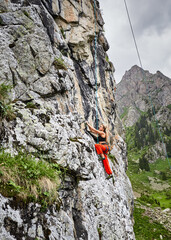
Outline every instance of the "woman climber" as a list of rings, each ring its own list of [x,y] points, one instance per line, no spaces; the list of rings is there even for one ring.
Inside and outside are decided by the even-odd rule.
[[[91,132],[97,134],[98,138],[97,136],[96,142],[98,139],[99,143],[95,144],[95,146],[97,154],[101,156],[101,161],[102,159],[105,169],[106,172],[109,176],[106,178],[109,179],[112,177],[112,173],[107,156],[107,154],[110,149],[107,143],[107,128],[102,124],[100,125],[99,130],[98,130],[94,128],[87,122],[87,124]]]

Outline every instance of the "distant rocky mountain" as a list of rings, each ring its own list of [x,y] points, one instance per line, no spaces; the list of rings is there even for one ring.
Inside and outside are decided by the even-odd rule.
[[[170,139],[171,126],[170,122],[171,118],[171,79],[162,74],[159,70],[154,74],[150,73],[135,65],[130,70],[126,72],[121,81],[117,86],[116,97],[118,105],[118,113],[120,117],[125,128],[127,143],[128,153],[134,149],[134,152],[142,151],[144,147],[147,147],[144,153],[146,158],[149,162],[153,162],[157,159],[164,155],[163,148],[161,142],[160,135],[160,131],[166,144],[167,151],[169,156],[171,155],[171,137]]]
[[[171,79],[167,77],[158,71],[154,74],[144,70],[137,66],[133,66],[130,70],[126,72],[121,81],[117,86],[116,98],[118,109],[118,113],[121,119],[125,129],[125,138],[127,145],[128,169],[127,173],[131,181],[136,200],[135,201],[134,217],[135,223],[134,228],[136,239],[171,239],[171,225],[166,226],[168,216],[170,219],[171,213],[171,173],[170,169],[171,157],[171,94]],[[161,138],[161,134],[167,151],[168,157],[167,159],[166,157]],[[158,237],[150,235],[152,233],[156,234],[156,228],[159,233]],[[158,226],[153,224],[154,221],[160,223],[162,229]],[[149,217],[151,219],[145,222],[145,218],[140,213],[140,212],[147,216],[146,221]],[[161,217],[165,211],[169,214],[164,216],[162,221]],[[140,231],[140,226],[142,226],[142,221],[144,226]],[[154,215],[158,212],[158,216]],[[163,228],[165,232],[161,232]],[[156,114],[154,116],[154,110]]]
[[[126,72],[121,81],[117,86],[116,97],[118,108],[118,112],[123,122],[126,127],[134,125],[140,117],[142,112],[146,112],[153,107],[151,107],[151,101],[155,109],[157,117],[160,121],[163,117],[166,122],[169,120],[170,115],[169,106],[171,103],[171,79],[162,74],[159,70],[154,75],[148,71],[146,71],[135,65],[130,70]]]

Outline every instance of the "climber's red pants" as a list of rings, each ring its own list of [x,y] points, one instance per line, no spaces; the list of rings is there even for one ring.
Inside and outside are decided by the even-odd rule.
[[[112,174],[112,173],[109,163],[107,156],[108,150],[109,152],[109,147],[108,145],[96,144],[95,145],[96,151],[98,155],[100,154],[104,154],[105,158],[103,161],[103,162],[105,169],[105,170],[108,175]]]

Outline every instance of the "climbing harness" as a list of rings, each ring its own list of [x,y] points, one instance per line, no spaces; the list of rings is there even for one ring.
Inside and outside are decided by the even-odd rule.
[[[105,146],[106,150],[103,152],[106,154],[110,151],[110,147],[107,145]]]
[[[148,85],[146,76],[144,70],[143,72],[143,67],[140,55],[138,48],[137,42],[135,36],[131,20],[129,12],[127,5],[126,0],[124,0],[126,10],[130,26],[134,42],[138,58],[141,68],[142,74],[143,74],[143,78],[145,81],[147,95],[148,95],[150,102],[153,114],[154,117],[156,122],[156,126],[157,126],[160,137],[163,147],[164,152],[169,165],[171,171],[171,166],[168,156],[165,144],[163,138],[158,122],[153,104],[152,99],[150,94]]]
[[[96,93],[95,97],[96,111],[96,129],[98,129],[98,121],[99,123],[98,114],[98,101],[97,86],[97,41],[96,26],[97,28],[96,24],[97,26],[96,11],[96,0],[94,0],[94,19],[95,23],[94,24],[95,28],[95,32],[94,43],[95,47],[94,52],[95,50],[94,59],[95,65],[95,69],[94,73],[95,77]],[[98,135],[97,136],[97,143],[99,142]]]

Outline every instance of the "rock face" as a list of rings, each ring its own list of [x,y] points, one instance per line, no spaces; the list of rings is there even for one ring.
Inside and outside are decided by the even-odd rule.
[[[126,126],[132,126],[138,119],[140,115],[140,111],[146,112],[151,106],[149,100],[148,95],[150,95],[154,106],[160,108],[161,106],[165,107],[171,104],[171,98],[170,94],[171,90],[171,84],[170,86],[171,79],[163,75],[161,72],[157,71],[156,74],[152,74],[144,70],[137,66],[133,66],[130,70],[126,72],[121,81],[117,86],[116,97],[119,115],[123,114],[125,109],[128,108],[130,109],[127,112],[127,118],[125,122],[124,120]]]
[[[33,154],[37,152],[42,154],[44,159],[52,159],[62,167],[68,168],[70,172],[65,178],[59,192],[62,203],[61,208],[57,210],[54,204],[42,213],[40,209],[40,205],[31,203],[26,206],[16,202],[14,198],[0,197],[0,234],[2,240],[26,239],[67,240],[77,239],[81,240],[95,240],[100,239],[107,240],[134,239],[132,218],[133,204],[133,197],[131,185],[125,171],[127,167],[126,150],[125,144],[121,137],[117,138],[112,154],[116,156],[116,162],[109,162],[114,173],[114,180],[106,180],[106,175],[102,163],[98,161],[92,137],[87,133],[84,122],[88,120],[92,125],[96,118],[95,83],[94,69],[95,65],[94,56],[94,37],[95,33],[93,1],[79,0],[54,0],[50,1],[40,0],[0,0],[0,84],[12,85],[13,87],[8,99],[16,116],[11,122],[1,118],[0,130],[1,134],[1,147],[15,154],[20,147]],[[100,121],[108,124],[112,134],[118,134],[115,126],[116,112],[116,104],[114,92],[115,82],[113,75],[114,68],[107,60],[108,43],[103,33],[104,22],[101,16],[98,0],[96,2],[97,34],[98,38],[97,49],[97,59],[98,75],[97,82],[98,88],[97,95],[98,114]]]

